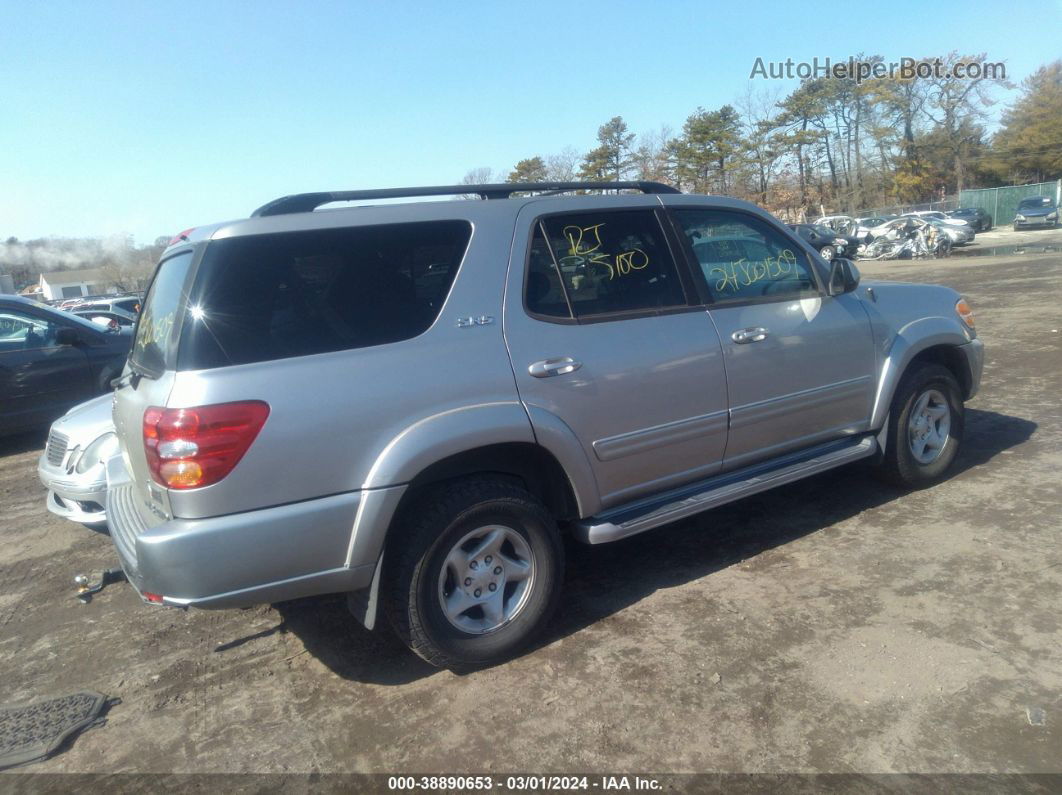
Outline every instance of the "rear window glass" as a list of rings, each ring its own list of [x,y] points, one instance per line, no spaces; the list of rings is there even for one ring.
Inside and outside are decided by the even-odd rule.
[[[439,315],[471,237],[471,226],[462,220],[257,235],[210,242],[204,254],[189,301],[181,335],[178,370],[205,369],[378,345],[412,338],[426,331]]]

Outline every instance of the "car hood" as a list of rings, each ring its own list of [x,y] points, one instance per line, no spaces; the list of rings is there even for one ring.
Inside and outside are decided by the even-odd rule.
[[[1057,211],[1057,207],[1047,206],[1024,209],[1019,208],[1016,212],[1016,214],[1026,217],[1039,217],[1046,216]]]
[[[112,395],[109,393],[75,406],[52,424],[51,429],[68,437],[68,447],[80,446],[84,447],[104,433],[114,430],[112,415]]]

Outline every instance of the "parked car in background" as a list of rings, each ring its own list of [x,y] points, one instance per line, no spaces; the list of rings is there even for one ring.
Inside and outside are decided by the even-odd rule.
[[[886,259],[907,258],[913,256],[947,256],[956,240],[966,240],[970,233],[958,227],[944,224],[916,216],[902,216],[872,229],[869,236],[870,241],[860,249],[861,255],[875,259]]]
[[[987,231],[991,229],[993,225],[993,220],[990,214],[981,208],[960,208],[949,212],[948,211],[947,216],[954,219],[962,220],[974,228],[975,232]]]
[[[900,217],[913,217],[920,218],[927,221],[933,221],[959,227],[966,226],[970,226],[966,220],[958,218],[951,218],[941,211],[912,211]]]
[[[719,196],[685,195],[661,184],[611,182],[471,185],[292,195],[268,203],[245,219],[190,230],[163,252],[143,308],[132,353],[115,393],[113,415],[121,453],[108,459],[107,519],[115,549],[130,582],[147,603],[177,607],[233,607],[345,591],[351,611],[371,629],[380,610],[409,647],[435,665],[485,664],[511,656],[542,630],[563,598],[565,533],[589,545],[612,542],[849,462],[874,459],[891,483],[922,487],[943,478],[961,446],[964,404],[978,389],[984,353],[968,306],[954,290],[930,284],[861,283],[857,268],[843,257],[826,264],[800,236],[752,203]],[[323,204],[401,197],[406,203],[315,212]],[[415,201],[471,193],[484,201]]]
[[[1019,203],[1013,223],[1013,229],[1016,231],[1023,228],[1042,227],[1052,228],[1058,226],[1059,220],[1058,206],[1053,198],[1045,196],[1023,198]]]
[[[134,316],[139,313],[142,299],[139,295],[124,295],[116,297],[99,297],[91,299],[84,299],[69,309],[73,310],[90,310],[119,311]]]
[[[897,218],[899,216],[893,215],[879,215],[859,218],[855,219],[858,226],[870,230]]]
[[[99,531],[106,531],[106,515],[104,506],[106,493],[106,460],[119,452],[112,419],[112,396],[105,394],[74,407],[52,424],[45,449],[38,462],[38,476],[48,491],[46,502],[47,509],[57,515]]]
[[[790,224],[789,228],[794,231],[820,253],[823,258],[828,261],[837,256],[854,258],[860,243],[854,238],[839,235],[829,228],[824,226],[812,224]]]
[[[962,245],[975,241],[975,233],[973,228],[964,222],[960,224],[948,223],[929,215],[912,213],[901,216],[895,220],[870,230],[872,240],[896,225],[910,219],[923,224],[929,224],[938,229],[946,236],[951,246]]]
[[[857,239],[861,242],[866,242],[866,237],[870,229],[860,224],[855,218],[845,215],[838,215],[836,216],[824,216],[812,221],[812,224],[826,226],[838,234],[853,237]]]
[[[74,306],[69,311],[73,314],[85,318],[98,325],[114,329],[131,328],[136,322],[136,315],[116,308],[112,310],[85,308],[81,306]]]
[[[862,237],[858,237],[851,235],[838,235],[836,242],[839,248],[838,255],[853,260],[857,258],[859,249],[863,246],[869,232]]]
[[[947,236],[952,246],[959,246],[974,242],[976,235],[974,228],[967,224],[960,225],[950,224],[935,218],[929,217],[922,217],[923,220],[937,228]]]
[[[69,312],[63,312],[19,296],[3,295],[0,299],[0,434],[15,433],[50,423],[73,406],[110,389],[110,381],[122,372],[132,341],[130,330],[110,331]]]

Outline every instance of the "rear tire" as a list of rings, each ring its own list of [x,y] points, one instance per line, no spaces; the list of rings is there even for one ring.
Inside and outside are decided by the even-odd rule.
[[[398,636],[417,654],[433,665],[449,667],[491,664],[505,660],[527,645],[545,627],[557,604],[563,575],[564,553],[556,522],[540,502],[522,488],[502,480],[476,479],[443,485],[426,493],[404,513],[394,543],[389,544],[385,575],[388,586],[385,610]]]
[[[942,479],[958,454],[964,427],[964,406],[959,385],[952,372],[939,364],[919,364],[903,376],[894,396],[890,409],[886,450],[879,474],[890,483],[905,488],[915,489],[927,487]]]

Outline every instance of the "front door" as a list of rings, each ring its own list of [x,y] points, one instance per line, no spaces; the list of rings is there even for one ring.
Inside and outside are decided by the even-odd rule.
[[[540,216],[542,206],[534,202],[522,210],[507,289],[505,331],[520,395],[536,428],[546,419],[562,422],[581,445],[594,472],[604,508],[639,496],[715,473],[720,470],[727,432],[726,390],[721,346],[706,312],[693,301],[689,275],[680,272],[662,224],[663,215],[653,199],[631,198],[632,208],[601,210],[600,199],[587,198],[585,211]]]
[[[807,253],[787,232],[748,212],[684,207],[673,212],[711,298],[710,312],[724,351],[731,421],[723,468],[735,469],[788,451],[868,430],[874,390],[875,355],[869,318],[854,293],[828,297]]]

